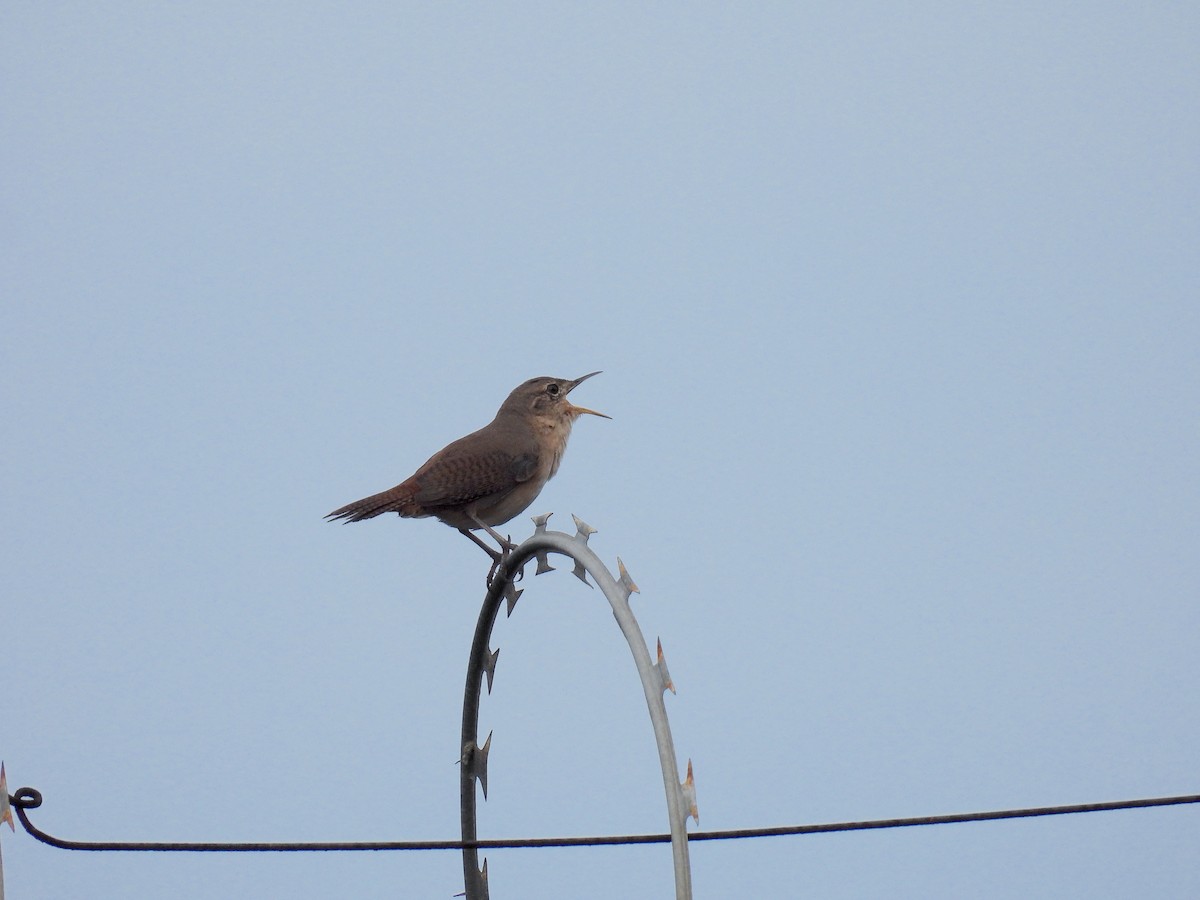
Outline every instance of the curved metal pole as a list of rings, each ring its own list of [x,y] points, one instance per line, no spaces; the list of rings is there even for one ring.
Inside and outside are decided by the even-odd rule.
[[[686,782],[680,783],[674,748],[663,698],[664,690],[674,690],[659,641],[656,663],[652,662],[643,636],[627,600],[637,588],[618,558],[619,579],[613,576],[586,543],[595,529],[573,516],[577,529],[576,535],[545,530],[550,514],[534,517],[535,534],[518,546],[499,568],[486,595],[477,624],[470,655],[463,706],[460,785],[463,842],[477,841],[475,782],[477,778],[487,799],[487,760],[491,734],[481,747],[478,743],[478,715],[484,673],[490,690],[498,653],[488,647],[502,597],[508,600],[510,613],[522,591],[514,586],[513,578],[533,556],[538,560],[537,574],[552,570],[546,558],[551,551],[567,556],[575,562],[574,574],[586,583],[589,573],[607,598],[632,653],[642,683],[656,739],[666,795],[673,854],[677,900],[688,900],[692,897],[686,826],[688,814],[698,821],[690,760]],[[480,870],[476,848],[463,848],[464,875],[467,900],[485,900],[488,896],[486,862]]]

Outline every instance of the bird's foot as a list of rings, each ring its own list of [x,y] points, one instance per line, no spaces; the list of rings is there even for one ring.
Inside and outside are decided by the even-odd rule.
[[[517,545],[512,542],[510,534],[500,541],[502,547],[501,562],[506,561],[511,554],[517,549]],[[514,584],[522,580],[524,576],[524,565],[522,567],[511,574],[511,580]]]
[[[512,541],[510,536],[504,537],[490,527],[480,523],[497,542],[502,549],[498,552],[493,549],[469,530],[460,528],[459,531],[483,549],[492,559],[492,563],[486,578],[486,586],[490,588],[501,565],[505,563],[517,546]],[[523,575],[523,569],[515,574],[512,580],[517,582]]]
[[[500,567],[505,564],[516,546],[510,543],[501,550],[501,552],[493,556],[493,562],[490,568],[486,581],[487,588],[490,588]],[[510,580],[514,584],[522,580],[524,575],[524,565],[521,568],[510,574]]]

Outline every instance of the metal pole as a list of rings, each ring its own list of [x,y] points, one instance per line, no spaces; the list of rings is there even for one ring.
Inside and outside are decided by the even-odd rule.
[[[589,574],[607,598],[633,656],[642,683],[658,749],[665,790],[675,872],[676,900],[692,900],[686,825],[688,815],[698,821],[691,761],[686,781],[681,784],[663,696],[666,689],[674,690],[659,641],[656,662],[652,662],[643,635],[627,600],[638,589],[618,558],[619,577],[614,577],[586,543],[595,530],[575,516],[576,535],[546,531],[549,514],[534,517],[535,534],[518,546],[499,568],[484,600],[471,648],[464,698],[461,743],[460,793],[463,842],[477,841],[475,782],[478,778],[486,800],[487,780],[487,756],[491,735],[481,747],[478,743],[478,718],[483,676],[487,675],[489,692],[499,652],[488,648],[502,597],[508,600],[510,613],[522,591],[514,587],[513,578],[533,556],[538,559],[537,575],[552,570],[546,558],[552,552],[567,556],[575,562],[574,574],[586,583]],[[476,848],[463,848],[463,861],[467,900],[488,900],[486,860],[481,870]]]

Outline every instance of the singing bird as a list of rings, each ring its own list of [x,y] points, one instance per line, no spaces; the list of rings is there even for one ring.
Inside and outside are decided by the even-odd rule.
[[[415,518],[432,516],[458,530],[485,550],[494,559],[488,582],[505,554],[516,546],[494,529],[527,509],[559,467],[574,422],[582,413],[611,419],[605,414],[571,404],[567,396],[582,382],[601,372],[594,372],[572,380],[543,376],[532,378],[512,390],[490,424],[440,449],[408,479],[385,491],[345,505],[324,517],[332,521],[358,522],[388,512]],[[482,528],[500,544],[499,553],[471,532]]]

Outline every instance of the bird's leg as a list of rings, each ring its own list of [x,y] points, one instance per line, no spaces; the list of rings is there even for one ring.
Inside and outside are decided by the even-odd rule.
[[[497,553],[467,529],[458,529],[470,538],[492,556],[493,562],[487,578],[487,583],[489,587],[499,566],[517,546],[508,538],[502,536],[471,511],[467,509],[466,514],[497,541],[501,548],[501,552]]]
[[[484,550],[492,559],[492,564],[486,578],[486,584],[490,587],[492,581],[495,573],[503,558],[503,554],[494,550],[469,530],[464,528],[459,528],[460,533],[467,537]]]
[[[500,535],[500,534],[472,513],[468,513],[471,519],[476,522],[478,526],[484,530],[497,541],[505,555],[516,549],[516,545],[512,543],[510,539]]]
[[[475,543],[497,562],[502,558],[502,554],[494,550],[488,545],[469,530],[465,528],[458,528],[459,532],[470,539]]]
[[[497,538],[501,545],[503,551],[497,552],[469,530],[464,528],[458,529],[461,533],[470,539],[485,551],[493,560],[486,579],[486,585],[490,587],[499,566],[515,546],[510,542],[501,538],[485,525],[484,527]]]

